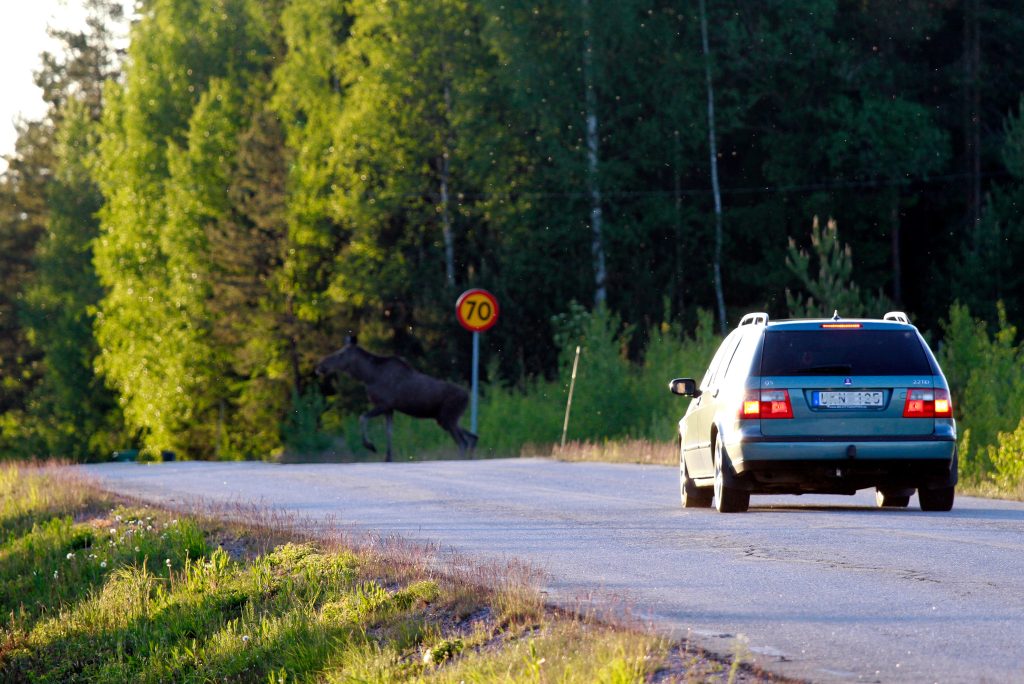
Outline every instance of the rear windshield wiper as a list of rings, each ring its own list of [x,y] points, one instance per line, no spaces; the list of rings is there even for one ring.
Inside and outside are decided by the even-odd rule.
[[[847,374],[852,370],[851,364],[835,364],[831,365],[817,365],[797,370],[792,374],[813,374],[817,375],[840,374],[838,373]]]

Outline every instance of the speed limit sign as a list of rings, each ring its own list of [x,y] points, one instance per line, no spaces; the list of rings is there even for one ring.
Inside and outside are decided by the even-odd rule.
[[[480,343],[480,333],[488,330],[496,324],[499,316],[499,308],[497,300],[494,295],[483,289],[476,288],[465,291],[456,301],[456,316],[460,325],[472,333],[472,378],[471,401],[471,433],[477,433],[477,427]]]
[[[498,303],[494,295],[483,289],[476,288],[465,291],[458,299],[456,303],[456,312],[459,323],[466,329],[472,332],[484,332],[493,327],[497,322],[499,314],[499,308]]]

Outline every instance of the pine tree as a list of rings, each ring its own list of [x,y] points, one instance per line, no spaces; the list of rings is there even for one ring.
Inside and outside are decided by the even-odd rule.
[[[291,407],[291,396],[303,396],[311,355],[322,354],[325,347],[316,348],[320,336],[307,333],[294,314],[294,306],[282,282],[288,249],[287,190],[288,167],[282,126],[275,114],[264,109],[259,89],[255,87],[250,106],[255,110],[238,139],[237,159],[228,183],[227,196],[232,208],[207,227],[211,264],[211,298],[209,302],[213,342],[225,350],[230,370],[228,424],[224,426],[220,444],[230,453],[265,456],[279,450],[281,437],[279,427]]]
[[[980,222],[970,231],[965,241],[967,246],[956,273],[956,296],[974,312],[993,324],[998,319],[997,303],[1001,302],[1009,319],[1018,321],[1024,313],[1024,276],[1021,275],[1019,265],[1024,257],[1024,221],[1019,210],[1024,204],[1024,96],[1016,112],[1007,117],[1004,126],[1003,164],[1007,170],[1006,178],[995,184],[987,199]]]
[[[31,428],[41,443],[42,454],[82,460],[106,456],[120,445],[121,421],[114,397],[93,368],[98,349],[93,333],[94,312],[102,294],[92,263],[92,242],[99,229],[95,216],[103,201],[92,179],[90,169],[96,138],[95,122],[87,104],[79,99],[68,99],[61,108],[61,123],[55,147],[57,164],[48,200],[50,213],[47,237],[41,240],[36,261],[37,277],[27,294],[23,317],[34,341],[43,353],[42,366],[43,374],[28,403]]]
[[[813,219],[810,238],[812,253],[798,247],[796,241],[790,238],[786,266],[800,282],[803,292],[793,293],[786,288],[786,300],[790,315],[795,318],[829,317],[836,312],[844,318],[869,317],[879,317],[889,305],[880,292],[875,296],[863,292],[853,279],[852,250],[848,244],[844,245],[839,241],[837,221],[830,218],[823,230],[816,215]]]
[[[30,332],[25,328],[22,316],[26,292],[36,277],[35,264],[37,245],[46,228],[47,214],[45,206],[40,200],[46,196],[52,164],[52,151],[49,139],[52,129],[40,122],[21,124],[14,154],[6,159],[10,165],[0,177],[0,458],[35,455],[40,449],[39,441],[34,438],[25,414],[26,403],[39,380],[41,351],[33,342]]]

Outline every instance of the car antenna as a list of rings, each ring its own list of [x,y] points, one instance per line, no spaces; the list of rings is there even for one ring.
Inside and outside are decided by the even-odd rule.
[[[834,312],[832,319],[833,321],[837,321],[841,318],[839,314],[837,308]]]

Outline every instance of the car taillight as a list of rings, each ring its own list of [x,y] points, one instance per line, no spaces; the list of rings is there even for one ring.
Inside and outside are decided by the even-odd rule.
[[[947,418],[952,417],[952,407],[948,391],[944,389],[910,389],[907,393],[904,409],[903,416],[909,418]]]
[[[794,418],[788,390],[752,390],[747,392],[742,403],[739,416],[742,419],[777,419]]]

